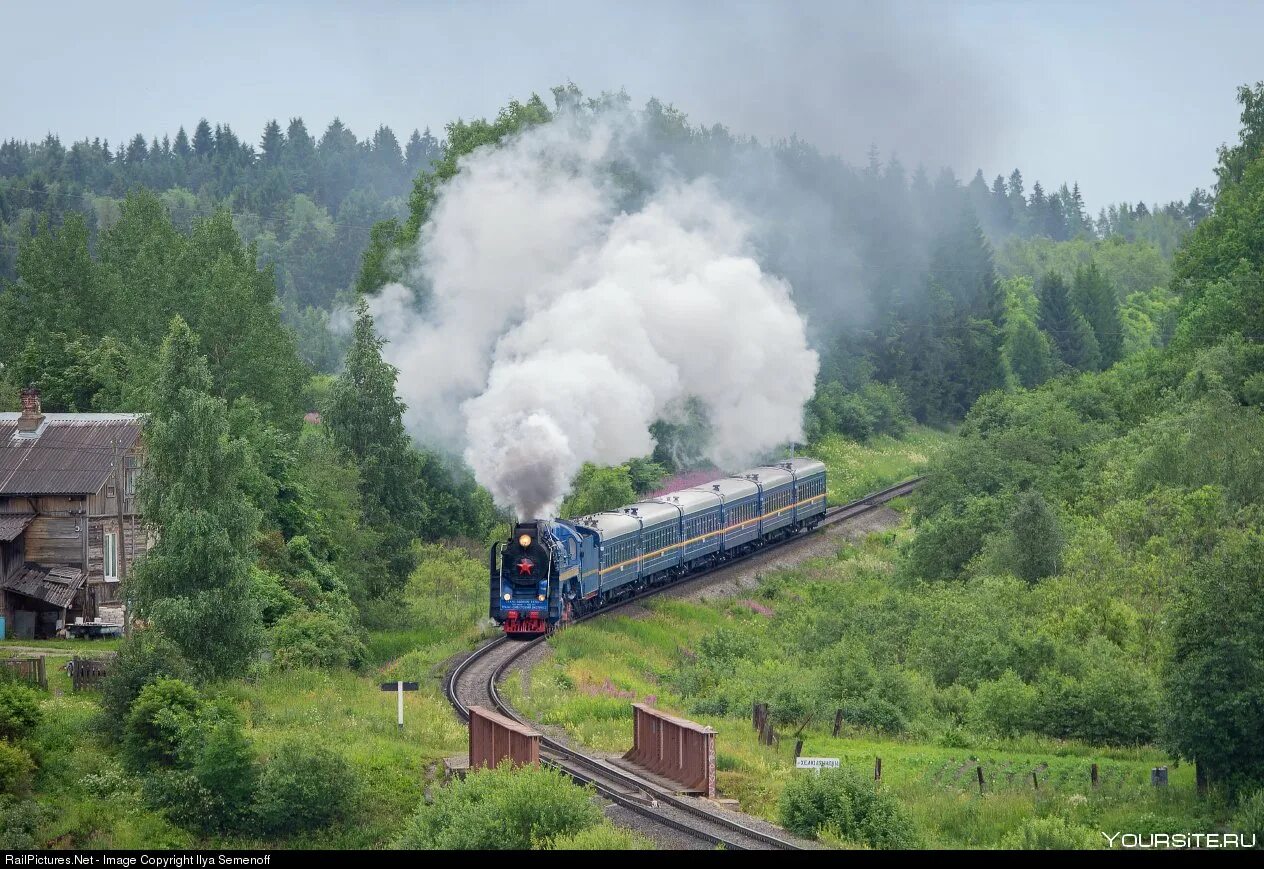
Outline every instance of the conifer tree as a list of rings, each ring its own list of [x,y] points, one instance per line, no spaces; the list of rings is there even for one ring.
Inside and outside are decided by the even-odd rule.
[[[206,119],[202,118],[196,126],[192,144],[194,155],[203,158],[209,158],[214,149],[215,144],[210,125]]]
[[[1041,281],[1039,296],[1040,301],[1038,323],[1040,329],[1046,333],[1056,349],[1058,358],[1066,365],[1080,371],[1097,370],[1100,362],[1100,353],[1093,330],[1076,308],[1072,300],[1069,288],[1061,275],[1051,271]]]
[[[284,139],[277,121],[273,119],[267,122],[260,142],[260,161],[263,165],[272,166],[279,165],[282,159],[282,153],[284,145]]]
[[[1114,288],[1095,262],[1086,267],[1082,266],[1077,269],[1073,284],[1073,300],[1076,307],[1092,328],[1100,353],[1100,365],[1103,369],[1111,366],[1122,357],[1123,344],[1122,325],[1117,294]]]
[[[379,555],[383,565],[372,593],[378,596],[402,585],[416,564],[410,544],[422,521],[418,495],[418,457],[407,436],[402,421],[404,406],[396,394],[397,370],[381,358],[383,342],[375,333],[372,316],[361,300],[344,370],[332,389],[326,420],[331,437],[359,467],[361,474],[361,500],[368,525],[383,532]]]

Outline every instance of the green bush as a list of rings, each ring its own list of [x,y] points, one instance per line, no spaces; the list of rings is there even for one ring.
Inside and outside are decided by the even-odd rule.
[[[29,735],[40,722],[42,715],[40,707],[42,698],[39,692],[14,681],[0,681],[0,737],[12,740],[22,739]]]
[[[149,804],[165,812],[175,824],[205,832],[242,830],[250,819],[258,773],[252,749],[235,717],[224,710],[204,710],[199,719],[183,729],[178,750],[180,769],[154,769],[145,782],[144,794]]]
[[[1037,693],[1035,688],[1027,684],[1012,670],[1008,670],[997,679],[980,683],[974,692],[970,710],[970,720],[975,726],[1003,737],[1010,737],[1033,730],[1033,717]]]
[[[405,826],[394,847],[409,849],[520,850],[537,847],[546,842],[568,842],[567,838],[599,825],[603,819],[600,808],[591,800],[591,791],[577,787],[561,773],[538,767],[511,768],[507,762],[493,770],[472,770],[464,780],[453,782],[435,793],[433,801],[422,805]]]
[[[573,834],[556,836],[539,844],[548,850],[600,851],[623,850],[648,850],[654,848],[651,843],[629,831],[615,826],[607,821],[597,825],[585,828]]]
[[[107,731],[114,739],[122,739],[132,704],[146,685],[163,677],[188,680],[192,677],[190,669],[176,646],[156,630],[149,629],[135,634],[121,645],[117,656],[101,686],[101,699]]]
[[[813,838],[825,827],[840,839],[877,848],[897,849],[917,847],[920,839],[913,822],[891,795],[875,791],[872,781],[854,770],[844,768],[794,775],[780,797],[779,815],[782,824],[787,830],[804,837]]]
[[[1099,833],[1086,827],[1073,824],[1059,817],[1031,818],[1024,819],[1021,825],[1004,836],[998,847],[1005,850],[1088,850],[1101,848],[1104,841]]]
[[[904,733],[909,724],[904,712],[879,692],[873,691],[862,697],[850,699],[842,705],[844,719],[850,723],[892,734]]]
[[[272,628],[280,619],[302,607],[300,599],[285,586],[277,575],[256,566],[251,568],[252,594],[256,601],[264,626]]]
[[[254,802],[255,816],[262,830],[269,833],[285,835],[326,826],[350,814],[358,797],[359,783],[354,771],[342,756],[322,747],[292,741],[283,744],[272,754],[258,779]]]
[[[1264,789],[1260,789],[1249,795],[1245,796],[1239,801],[1237,809],[1229,826],[1229,832],[1238,833],[1244,835],[1254,835],[1255,849],[1264,849]]]
[[[356,666],[363,663],[367,652],[356,631],[345,622],[323,612],[302,610],[281,617],[273,628],[271,643],[275,661],[278,666],[286,668],[312,667],[317,668]]]
[[[1038,696],[1035,711],[1038,731],[1054,737],[1080,739],[1094,744],[1129,745],[1149,742],[1157,735],[1159,718],[1159,690],[1155,677],[1142,665],[1114,656],[1101,655],[1093,658],[1080,678],[1048,674],[1037,684]]]
[[[0,740],[0,794],[14,794],[25,791],[29,785],[35,766],[30,754],[21,747],[6,741]]]
[[[144,686],[131,707],[123,737],[123,754],[134,770],[142,771],[154,766],[165,767],[175,766],[180,758],[182,746],[191,729],[195,727],[203,706],[201,699],[193,687],[178,679],[160,678]]]
[[[13,796],[0,794],[0,851],[9,851],[32,850],[42,844],[36,840],[35,833],[39,825],[44,819],[46,811],[43,807],[31,800],[22,800]]]
[[[192,772],[186,769],[158,768],[149,771],[142,781],[142,795],[147,805],[162,812],[173,823],[181,827],[209,831],[217,826],[213,820],[219,807],[213,794],[200,783]]]

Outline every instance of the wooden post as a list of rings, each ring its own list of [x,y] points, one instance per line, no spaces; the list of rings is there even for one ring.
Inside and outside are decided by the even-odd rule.
[[[984,773],[981,765],[976,765],[976,772],[980,795],[982,795],[984,791]]]
[[[1033,770],[1031,774],[1033,785],[1034,790],[1038,791],[1039,789],[1037,770]]]
[[[874,777],[875,781],[880,781],[882,774],[882,761],[881,757],[875,757]]]
[[[123,502],[124,494],[122,464],[119,453],[118,442],[113,441],[114,448],[116,512],[118,525],[118,540],[115,548],[119,571],[119,589],[123,599],[124,637],[131,637],[130,608],[128,604],[127,569]]]
[[[47,690],[48,686],[46,674],[46,667],[45,658],[42,654],[37,657],[37,678],[42,689]]]
[[[837,738],[839,735],[843,721],[843,711],[841,708],[836,710],[832,732],[833,737]]]
[[[802,755],[803,743],[803,739],[797,739],[795,746],[794,755],[796,759]]]
[[[760,734],[760,741],[766,745],[773,745],[775,741],[775,736],[769,715],[765,714],[763,718],[762,727]]]
[[[1208,783],[1205,771],[1201,764],[1195,761],[1196,790],[1198,795],[1202,797],[1206,796],[1208,789]]]
[[[1093,763],[1091,766],[1091,785],[1093,789],[1097,789],[1099,786],[1099,771],[1097,763]]]

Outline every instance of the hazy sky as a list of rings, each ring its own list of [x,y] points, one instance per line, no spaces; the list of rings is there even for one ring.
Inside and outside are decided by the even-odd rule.
[[[86,136],[119,139],[191,128],[200,117],[227,122],[245,139],[257,142],[265,120],[301,115],[316,135],[337,114],[362,138],[385,122],[404,138],[413,128],[493,113],[507,101],[570,80],[589,93],[625,88],[638,104],[653,95],[676,105],[694,120],[769,139],[796,134],[858,163],[871,143],[911,164],[950,165],[967,181],[977,167],[989,178],[1020,166],[1029,184],[1079,181],[1091,208],[1119,199],[1165,201],[1211,183],[1216,145],[1237,135],[1236,85],[1264,78],[1264,2],[979,2],[896,4],[833,2],[601,2],[594,0],[499,2],[295,2],[28,2],[0,0],[6,65],[17,77],[0,94],[0,138],[38,138],[53,130],[66,142]]]

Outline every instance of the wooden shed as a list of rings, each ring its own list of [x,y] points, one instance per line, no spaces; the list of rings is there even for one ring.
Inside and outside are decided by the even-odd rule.
[[[37,389],[24,389],[22,413],[0,413],[0,605],[8,636],[28,638],[57,636],[78,618],[88,622],[119,610],[121,578],[127,567],[146,553],[151,545],[136,510],[135,487],[143,456],[143,418],[136,414],[74,413],[41,413]]]

